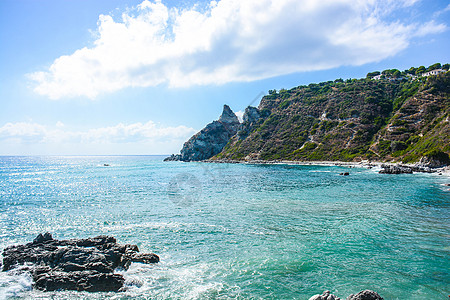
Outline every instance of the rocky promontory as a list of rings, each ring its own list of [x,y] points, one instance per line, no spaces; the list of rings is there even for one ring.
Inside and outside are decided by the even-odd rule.
[[[164,161],[200,161],[208,159],[221,152],[232,136],[236,134],[239,127],[240,123],[237,117],[228,105],[224,105],[222,114],[217,121],[214,121],[208,124],[199,132],[193,136],[186,142],[178,155],[173,155],[165,159]]]
[[[53,239],[50,233],[40,234],[30,243],[7,247],[3,252],[3,271],[7,271],[20,266],[22,271],[31,273],[33,281],[33,287],[42,291],[69,290],[96,292],[118,291],[123,287],[125,280],[121,274],[114,273],[116,268],[128,269],[132,262],[147,263],[159,263],[159,257],[152,253],[140,253],[137,245],[122,245],[117,243],[115,238],[110,236],[98,236],[93,238],[81,239],[59,240]]]
[[[232,138],[220,153],[210,159],[216,161],[299,161],[331,161],[354,162],[366,160],[377,162],[395,162],[405,164],[418,164],[423,167],[436,168],[450,165],[449,155],[450,149],[450,71],[439,75],[416,78],[405,77],[398,80],[375,80],[370,77],[361,79],[331,81],[311,84],[278,91],[270,90],[268,95],[264,96],[257,107],[248,107],[237,135]]]

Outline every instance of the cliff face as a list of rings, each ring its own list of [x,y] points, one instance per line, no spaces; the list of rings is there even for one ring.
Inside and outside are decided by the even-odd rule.
[[[227,105],[224,105],[223,111],[218,120],[208,124],[208,125],[199,132],[190,138],[184,145],[179,155],[173,156],[166,160],[196,161],[199,161],[208,159],[221,152],[232,136],[236,134],[240,123],[237,117]]]
[[[417,162],[423,155],[432,150],[450,153],[450,127],[449,123],[450,109],[450,72],[436,76],[425,77],[414,80],[378,80],[364,79],[343,81],[339,80],[304,86],[278,92],[273,92],[262,99],[258,108],[247,108],[241,125],[237,133],[222,151],[211,159],[250,160],[332,160],[350,161],[363,159],[382,160],[394,160],[408,162]]]
[[[381,157],[386,157],[392,159],[400,158],[405,162],[415,162],[422,156],[434,150],[440,149],[450,153],[450,128],[449,124],[450,108],[450,73],[445,75],[431,78],[426,82],[419,86],[416,93],[412,96],[406,99],[398,109],[394,111],[386,126],[379,131],[375,137],[370,147],[371,151]]]

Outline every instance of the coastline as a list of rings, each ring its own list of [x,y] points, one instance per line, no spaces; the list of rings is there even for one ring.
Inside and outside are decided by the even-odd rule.
[[[308,166],[306,165],[319,166],[336,166],[352,168],[363,168],[370,169],[374,168],[377,172],[378,171],[382,170],[382,166],[407,167],[416,169],[418,168],[422,168],[424,167],[417,164],[404,164],[396,162],[365,161],[365,160],[358,162],[330,161],[300,161],[278,160],[233,160],[221,159],[219,160],[205,160],[201,162],[210,163],[221,163],[244,164],[260,164],[275,165],[279,164],[290,165],[301,165]],[[434,168],[430,168],[430,172],[420,171],[413,171],[413,173],[428,173],[440,176],[450,177],[450,166],[443,166],[445,167]]]

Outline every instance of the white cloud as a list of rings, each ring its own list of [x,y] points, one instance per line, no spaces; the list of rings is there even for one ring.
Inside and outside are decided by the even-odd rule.
[[[424,36],[433,33],[439,32],[443,32],[447,30],[447,27],[443,24],[436,24],[436,22],[435,21],[431,21],[422,25],[415,33],[416,36]]]
[[[16,123],[7,123],[2,127],[0,127],[0,139],[4,138],[8,138],[19,139],[25,141],[31,141],[29,140],[37,141],[42,140],[46,135],[47,130],[46,130],[45,126],[35,123],[21,122]]]
[[[114,126],[90,129],[83,131],[76,131],[65,129],[66,127],[62,122],[58,122],[55,126],[45,126],[37,123],[27,122],[8,123],[0,128],[0,137],[3,147],[0,151],[0,154],[9,154],[7,147],[9,145],[11,149],[34,147],[37,145],[48,145],[49,154],[65,154],[58,152],[59,147],[67,148],[70,153],[81,154],[102,154],[106,153],[110,154],[131,153],[137,148],[141,149],[138,154],[162,154],[178,152],[183,142],[185,141],[196,132],[194,129],[185,126],[169,127],[163,127],[151,121],[144,123],[140,123],[126,124],[120,123]],[[120,146],[117,152],[111,152],[111,146],[115,147]],[[95,153],[84,149],[89,149],[97,147]],[[78,149],[69,149],[74,146]],[[27,154],[37,154],[35,153],[24,153]]]
[[[197,5],[189,9],[168,8],[159,0],[155,2],[145,0],[134,9],[122,14],[120,22],[109,15],[101,15],[98,22],[97,37],[93,47],[79,49],[71,55],[58,57],[47,70],[30,74],[30,78],[36,82],[35,91],[54,99],[78,96],[93,98],[102,93],[112,92],[129,87],[145,87],[166,84],[173,87],[186,87],[194,85],[222,84],[230,82],[255,80],[297,72],[328,69],[344,65],[358,65],[381,60],[394,55],[406,48],[413,37],[440,32],[446,29],[446,25],[433,23],[421,24],[411,24],[392,18],[392,12],[414,6],[418,0],[250,0],[228,0],[214,1],[203,7]]]
[[[240,110],[242,111],[239,111],[235,112],[235,115],[239,118],[237,119],[241,122],[243,122],[243,119],[244,111]]]

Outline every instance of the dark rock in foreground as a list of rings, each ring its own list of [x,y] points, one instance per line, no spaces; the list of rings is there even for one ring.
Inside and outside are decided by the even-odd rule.
[[[316,295],[312,296],[309,300],[340,300],[340,298],[335,296],[336,295],[331,294],[331,292],[329,291],[324,291],[322,295]]]
[[[35,238],[33,242],[28,244],[8,247],[3,251],[3,271],[7,271],[17,266],[26,265],[24,269],[30,272],[32,276],[34,288],[45,291],[64,290],[71,290],[95,292],[118,291],[122,288],[125,280],[122,275],[113,273],[116,268],[127,269],[132,262],[155,263],[159,262],[159,257],[155,254],[142,254],[136,245],[117,245],[115,237],[101,236],[85,239],[57,240],[52,238],[51,234],[45,233],[44,235],[40,234]]]
[[[347,298],[347,300],[383,300],[383,298],[377,293],[373,291],[369,290],[364,290],[355,295],[349,295]]]
[[[383,298],[377,293],[373,291],[369,290],[364,290],[355,295],[353,294],[349,295],[346,300],[383,300]],[[309,300],[339,300],[342,299],[334,295],[329,291],[324,291],[322,295],[316,295],[312,296]]]

